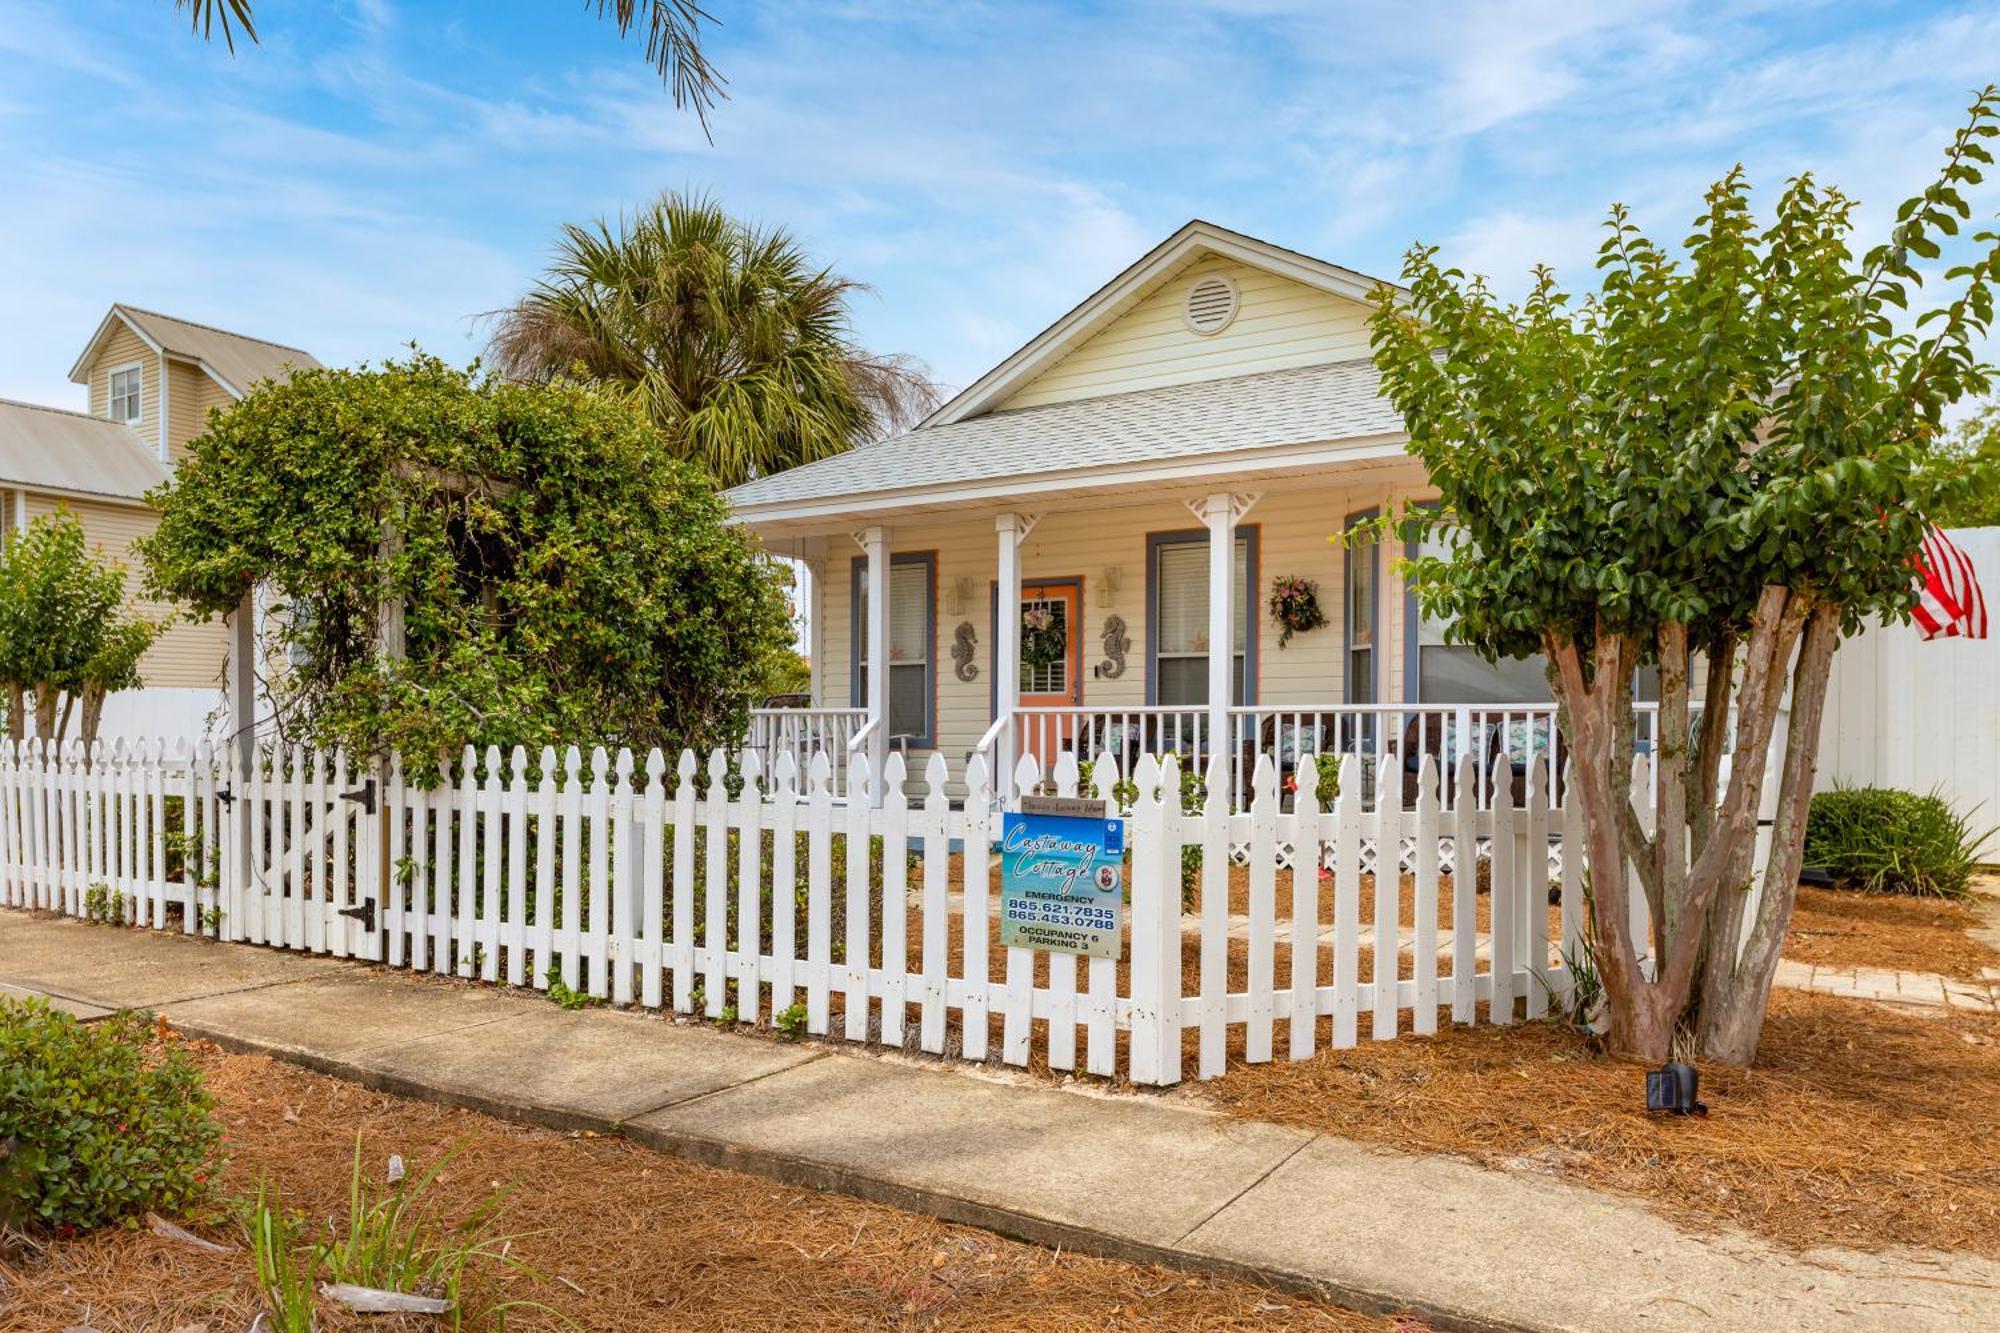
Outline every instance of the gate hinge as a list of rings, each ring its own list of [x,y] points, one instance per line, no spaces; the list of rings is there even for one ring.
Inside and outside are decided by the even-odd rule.
[[[372,899],[348,908],[337,909],[337,914],[360,922],[364,930],[371,933],[375,931],[376,904]]]
[[[367,813],[374,814],[376,810],[376,780],[371,777],[365,781],[363,786],[353,791],[340,793],[342,800],[359,802]]]

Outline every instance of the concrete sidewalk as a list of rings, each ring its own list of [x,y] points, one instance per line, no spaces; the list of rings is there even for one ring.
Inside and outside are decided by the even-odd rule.
[[[1445,1328],[1856,1329],[1942,1330],[2000,1326],[2000,1264],[1956,1255],[1874,1256],[1834,1250],[1791,1256],[1743,1233],[1691,1236],[1638,1204],[1542,1177],[1491,1171],[1447,1159],[1381,1152],[1339,1139],[1215,1116],[1189,1094],[1101,1096],[941,1065],[731,1034],[638,1012],[562,1011],[535,994],[438,980],[369,966],[0,910],[0,993],[53,995],[85,1016],[115,1007],[155,1007],[184,1029],[234,1048],[261,1051],[389,1091],[552,1125],[621,1132],[659,1149],[793,1183],[817,1186],[1068,1248],[1252,1277],[1370,1309],[1413,1309]]]

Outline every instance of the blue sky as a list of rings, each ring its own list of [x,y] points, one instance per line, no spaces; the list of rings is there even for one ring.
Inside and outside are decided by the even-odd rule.
[[[1656,235],[1677,238],[1707,182],[1740,159],[1769,196],[1787,174],[1808,168],[1861,196],[1870,240],[1897,199],[1926,181],[1973,88],[2000,76],[2000,5],[1865,3],[1489,3],[1179,0],[1142,4],[735,3],[717,0],[709,51],[731,83],[707,143],[692,117],[675,112],[636,50],[574,3],[530,0],[259,0],[261,45],[228,52],[192,40],[168,0],[0,1],[0,395],[80,406],[67,366],[110,302],[118,299],[304,346],[335,364],[390,356],[411,340],[459,362],[478,354],[477,316],[514,298],[535,274],[558,224],[629,208],[672,186],[712,190],[734,211],[792,227],[820,257],[875,289],[856,309],[870,347],[921,356],[944,383],[962,386],[1192,215],[1385,276],[1418,238],[1515,291],[1538,258],[1585,287],[1605,205],[1622,199]]]

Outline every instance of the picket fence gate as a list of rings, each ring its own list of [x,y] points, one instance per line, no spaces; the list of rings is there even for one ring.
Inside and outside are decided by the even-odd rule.
[[[1550,806],[1546,767],[1535,765],[1518,809],[1508,780],[1490,782],[1491,805],[1442,803],[1435,760],[1423,759],[1414,805],[1404,806],[1399,765],[1376,765],[1374,800],[1362,799],[1359,756],[1340,756],[1339,797],[1319,810],[1309,757],[1288,797],[1269,754],[1256,761],[1247,813],[1231,813],[1222,797],[1185,809],[1177,760],[1143,757],[1128,778],[1108,754],[1091,766],[1091,785],[1128,820],[1128,898],[1121,960],[1000,948],[994,871],[999,815],[982,759],[968,765],[963,802],[947,799],[944,760],[930,758],[917,799],[906,799],[903,756],[889,756],[881,804],[865,756],[852,759],[844,802],[833,793],[834,757],[816,751],[805,773],[785,754],[765,773],[757,753],[680,755],[563,751],[466,753],[419,783],[398,758],[372,765],[295,747],[262,748],[246,761],[232,748],[115,743],[93,749],[0,744],[0,898],[5,904],[547,990],[965,1058],[1073,1070],[1158,1085],[1221,1074],[1231,1058],[1258,1062],[1436,1030],[1440,1021],[1508,1023],[1566,1003],[1585,905],[1578,812]],[[1024,755],[1014,789],[1078,795],[1078,764],[1065,753],[1048,774]],[[1198,907],[1183,911],[1183,852],[1200,848]],[[1368,873],[1387,848],[1410,880]],[[1559,939],[1550,940],[1551,876],[1560,883]],[[1479,791],[1468,757],[1447,790]],[[1241,911],[1231,911],[1231,868],[1248,882]],[[1491,888],[1451,872],[1483,862]],[[1477,929],[1479,897],[1490,899],[1487,930]]]

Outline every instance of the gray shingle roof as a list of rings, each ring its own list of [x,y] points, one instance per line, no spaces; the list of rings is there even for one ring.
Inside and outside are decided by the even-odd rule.
[[[268,378],[282,382],[289,377],[289,368],[310,369],[321,364],[305,351],[120,303],[115,307],[168,353],[201,362],[241,394],[247,394],[255,384]]]
[[[39,488],[133,500],[167,479],[167,471],[135,432],[122,423],[38,405],[0,399],[0,483],[31,489]]]
[[[808,501],[959,482],[970,482],[1329,441],[1401,432],[1404,422],[1378,391],[1377,369],[1366,358],[1144,390],[983,415],[957,423],[927,427],[733,488],[727,496],[738,507]]]

